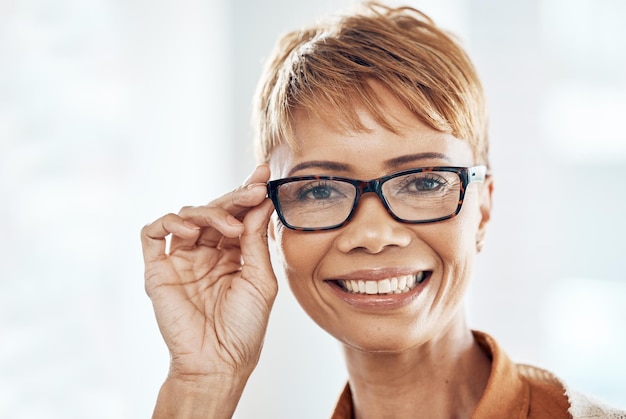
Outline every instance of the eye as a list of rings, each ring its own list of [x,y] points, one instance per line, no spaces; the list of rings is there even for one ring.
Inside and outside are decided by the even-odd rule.
[[[447,180],[443,177],[432,173],[417,173],[419,174],[410,175],[403,179],[401,186],[401,190],[408,192],[419,193],[436,192],[446,188],[448,184]]]
[[[329,181],[319,181],[315,182],[312,182],[305,185],[301,188],[297,196],[297,200],[320,200],[337,199],[345,196],[336,187],[335,182]]]

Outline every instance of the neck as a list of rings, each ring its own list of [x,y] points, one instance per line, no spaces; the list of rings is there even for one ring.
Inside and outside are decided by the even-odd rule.
[[[444,333],[424,344],[406,351],[395,353],[368,353],[345,346],[345,352],[356,419],[383,418],[453,418],[470,417],[482,395],[487,383],[491,367],[489,359],[475,342],[462,314]]]

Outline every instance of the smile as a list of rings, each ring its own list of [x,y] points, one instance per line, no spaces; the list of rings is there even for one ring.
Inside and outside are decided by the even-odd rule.
[[[369,295],[384,294],[402,294],[408,292],[416,286],[423,282],[427,275],[424,271],[414,274],[387,278],[380,280],[337,280],[336,282],[346,291],[353,294],[365,294]]]

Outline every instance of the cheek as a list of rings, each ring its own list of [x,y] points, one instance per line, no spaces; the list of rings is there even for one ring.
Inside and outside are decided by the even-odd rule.
[[[450,241],[448,246],[460,255],[460,257],[467,257],[467,255],[476,253],[476,243],[481,217],[480,209],[478,205],[466,205],[458,216],[450,220],[449,234],[446,234]],[[474,199],[469,202],[478,201]]]
[[[469,225],[458,218],[458,222],[451,222],[451,233],[447,234],[448,239],[444,246],[445,250],[444,251],[448,256],[448,258],[453,258],[463,260],[470,254],[474,253],[476,232],[477,230],[473,224]]]
[[[283,257],[283,264],[288,278],[298,275],[309,275],[315,266],[316,252],[316,246],[311,246],[310,251],[307,246],[307,242],[301,235],[295,234],[289,230],[283,229],[280,242],[280,246]]]
[[[289,230],[283,227],[276,230],[276,239],[280,258],[284,274],[292,293],[304,311],[317,323],[323,328],[329,327],[325,320],[329,317],[324,314],[326,305],[322,299],[320,287],[325,286],[318,276],[319,266],[332,245],[332,240],[327,233],[305,233]]]
[[[429,226],[423,238],[431,247],[441,264],[442,286],[438,293],[462,292],[472,275],[476,251],[476,240],[480,219],[478,210],[467,206],[459,216],[441,223],[436,223]]]
[[[275,230],[275,235],[279,256],[283,269],[286,278],[289,282],[292,289],[296,293],[298,289],[305,287],[311,287],[318,266],[323,257],[327,252],[331,245],[331,240],[327,239],[324,234],[299,232],[287,229],[281,226],[277,226]]]
[[[458,304],[462,299],[472,278],[476,253],[476,238],[479,222],[476,212],[472,209],[453,219],[445,226],[445,230],[439,233],[447,240],[440,240],[436,250],[443,265],[441,287],[437,298],[443,303],[442,307]]]
[[[473,245],[468,232],[455,226],[455,222],[451,220],[445,227],[441,226],[436,230],[422,236],[429,246],[437,263],[434,267],[435,271],[434,280],[430,289],[433,294],[434,301],[448,300],[458,293],[462,294],[466,283],[469,282],[473,268],[473,260],[474,256],[471,250]]]

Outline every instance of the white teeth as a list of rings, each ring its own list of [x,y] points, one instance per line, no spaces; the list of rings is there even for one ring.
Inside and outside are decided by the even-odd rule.
[[[378,285],[376,281],[366,281],[365,284],[365,290],[366,294],[377,294],[378,292]]]
[[[398,294],[407,292],[418,284],[422,282],[425,276],[424,272],[420,272],[413,275],[408,275],[388,278],[377,281],[367,280],[369,281],[359,280],[348,280],[340,281],[345,289],[349,292],[353,293],[373,295],[378,294]]]
[[[403,277],[398,278],[398,285],[397,289],[400,290],[406,288],[407,282],[407,277],[405,276],[401,276]]]
[[[391,291],[391,283],[389,279],[385,279],[383,280],[378,282],[377,287],[377,292],[381,294],[388,293]]]

